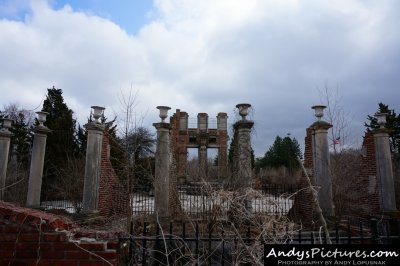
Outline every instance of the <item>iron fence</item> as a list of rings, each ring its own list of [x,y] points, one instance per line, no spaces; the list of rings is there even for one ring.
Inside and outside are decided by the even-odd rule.
[[[177,186],[177,192],[179,201],[177,210],[188,217],[200,219],[209,217],[216,214],[221,218],[225,218],[230,207],[230,201],[220,195],[222,191],[230,192],[229,190],[220,185],[215,185],[191,184]],[[282,214],[288,213],[292,206],[294,198],[291,196],[300,189],[297,185],[285,185],[264,185],[258,190],[259,195],[251,199],[250,207],[253,213]],[[154,213],[154,196],[152,187],[136,187],[132,195],[132,205],[133,213],[137,215],[150,215]]]
[[[73,202],[66,199],[56,199],[52,200],[45,200],[40,203],[40,207],[45,210],[53,210],[57,209],[58,210],[64,210],[69,213],[78,213],[81,211],[82,207],[82,202]]]
[[[154,213],[154,196],[151,187],[136,187],[133,192],[131,196],[131,199],[132,211],[134,215],[150,215]]]
[[[209,184],[205,187],[204,184],[189,184],[191,185],[177,186],[177,190],[180,207],[179,210],[187,217],[199,219],[206,219],[213,215],[217,215],[221,218],[226,218],[227,212],[230,206],[230,202],[220,196],[215,192],[230,191],[219,184]],[[293,198],[290,196],[297,191],[298,187],[294,185],[265,185],[258,190],[262,196],[252,198],[251,206],[252,212],[256,213],[279,214],[285,214],[289,211],[293,204]],[[154,189],[150,186],[136,186],[131,195],[131,200],[132,210],[134,215],[149,215],[154,214]],[[55,209],[63,209],[70,213],[76,213],[80,211],[82,207],[82,203],[73,201],[66,199],[46,199],[41,202],[41,207],[46,210]],[[113,208],[121,209],[125,208],[127,199],[123,194],[113,193],[116,195],[113,201]],[[118,188],[113,187],[114,191]]]
[[[173,262],[177,265],[236,265],[238,259],[246,263],[245,252],[259,252],[258,258],[262,263],[265,245],[276,244],[296,245],[311,244],[327,244],[327,237],[320,236],[320,232],[299,230],[294,233],[281,234],[282,238],[274,238],[274,242],[259,238],[253,233],[258,230],[250,227],[237,229],[239,233],[232,234],[232,231],[226,230],[227,227],[221,227],[217,229],[211,224],[188,223],[172,224],[163,227],[145,222],[140,228],[132,228],[131,237],[123,237],[119,239],[121,244],[128,243],[129,247],[128,265],[169,265],[168,262]],[[338,245],[357,244],[361,245],[376,244],[400,244],[399,230],[400,226],[399,220],[393,227],[393,221],[380,221],[372,219],[368,221],[360,221],[356,228],[348,221],[343,221],[334,225],[329,232],[332,243]]]

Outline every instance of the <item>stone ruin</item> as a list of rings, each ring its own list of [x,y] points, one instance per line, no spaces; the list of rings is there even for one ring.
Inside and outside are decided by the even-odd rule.
[[[188,114],[177,109],[175,114],[170,118],[170,124],[164,121],[167,116],[168,107],[159,107],[162,121],[154,124],[157,130],[156,173],[155,182],[155,210],[165,217],[170,217],[173,212],[169,205],[175,205],[176,184],[186,182],[187,148],[198,148],[199,166],[202,175],[205,179],[207,175],[207,148],[218,148],[218,178],[222,180],[227,177],[228,170],[227,153],[227,113],[221,113],[217,114],[217,128],[209,127],[208,115],[200,112],[197,117],[197,127],[190,127]],[[363,216],[394,213],[396,210],[390,149],[389,144],[389,132],[385,127],[384,114],[377,114],[380,128],[366,135],[364,139],[364,147],[365,153],[361,161],[361,171],[354,188],[358,196],[353,203],[359,207],[354,210],[356,215]],[[99,213],[103,215],[111,215],[109,211],[98,206],[109,206],[105,203],[113,200],[103,190],[108,187],[112,186],[116,189],[115,193],[119,193],[124,189],[116,181],[116,177],[109,162],[107,146],[103,141],[107,142],[108,136],[104,136],[104,128],[98,120],[104,108],[93,106],[95,121],[86,124],[88,131],[88,143],[86,159],[85,180],[83,199],[83,213]],[[334,209],[332,195],[332,183],[329,171],[329,153],[327,133],[331,125],[321,120],[324,106],[314,106],[318,120],[307,129],[304,164],[308,171],[312,184],[319,189],[318,199],[323,213],[329,216],[334,215]],[[237,104],[242,119],[234,124],[234,143],[237,147],[234,157],[238,161],[236,171],[238,175],[240,187],[248,186],[251,178],[251,147],[250,134],[254,123],[246,119],[248,104]],[[46,113],[38,112],[40,125],[35,128],[34,145],[32,155],[27,201],[26,205],[32,207],[39,207],[44,153],[46,144],[46,134],[51,131],[43,125]],[[296,219],[304,222],[312,220],[313,205],[311,194],[302,193],[297,195],[291,213]],[[8,121],[3,121],[3,127],[0,131],[0,171],[0,190],[4,188],[6,175],[8,151],[10,136]],[[300,183],[303,187],[307,185],[303,178]],[[119,212],[123,213],[124,206],[120,206]],[[128,200],[123,199],[125,207]],[[117,207],[109,205],[111,209]]]
[[[185,112],[177,109],[170,120],[171,128],[171,147],[177,170],[178,183],[184,183],[188,181],[187,169],[188,148],[194,148],[198,150],[198,161],[199,159],[198,171],[200,179],[210,181],[207,179],[208,173],[208,158],[207,149],[211,148],[218,149],[218,180],[214,181],[219,181],[225,179],[227,176],[227,143],[228,139],[227,126],[227,114],[222,112],[218,113],[217,118],[217,124],[216,128],[211,128],[209,122],[209,117],[207,113],[199,113],[197,116],[197,127],[191,127],[189,120],[189,115]]]

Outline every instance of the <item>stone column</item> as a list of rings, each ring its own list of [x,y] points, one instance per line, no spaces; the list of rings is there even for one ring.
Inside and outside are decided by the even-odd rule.
[[[234,166],[236,170],[236,173],[233,173],[233,184],[234,188],[241,189],[246,188],[249,184],[251,180],[252,176],[252,167],[251,160],[252,156],[251,137],[251,132],[254,122],[246,119],[248,112],[248,108],[252,106],[249,104],[239,104],[235,107],[239,108],[239,113],[242,117],[242,119],[234,124],[235,151],[234,158]]]
[[[205,145],[200,145],[198,149],[198,177],[201,179],[198,181],[207,180],[208,169],[207,148],[207,146]]]
[[[225,178],[227,175],[227,150],[228,152],[227,145],[228,138],[227,131],[227,119],[228,117],[226,113],[219,112],[217,117],[217,121],[218,137],[217,143],[219,144],[218,155],[218,177],[221,178]]]
[[[4,196],[6,180],[7,169],[10,144],[10,139],[12,135],[12,134],[9,130],[10,127],[11,129],[11,122],[12,120],[4,118],[3,121],[3,126],[0,130],[0,201],[4,200]]]
[[[252,105],[244,103],[236,105],[239,110],[239,114],[241,115],[242,119],[234,124],[234,160],[234,172],[232,175],[233,180],[232,184],[234,189],[238,190],[239,194],[244,193],[244,190],[249,186],[252,179],[252,157],[251,136],[251,132],[254,122],[246,119],[248,113],[248,109]],[[246,209],[249,213],[252,213],[252,198],[247,196],[244,200],[244,205]]]
[[[199,140],[200,143],[198,147],[198,177],[202,180],[206,180],[208,172],[207,169],[208,162],[207,153],[208,133],[207,135],[208,129],[208,114],[206,113],[198,113],[197,120],[198,120],[198,124]]]
[[[32,207],[36,208],[40,207],[40,201],[42,180],[44,161],[46,144],[47,134],[52,131],[42,124],[46,121],[46,117],[48,113],[44,112],[36,112],[38,115],[38,120],[40,124],[33,129],[34,135],[32,153],[30,168],[28,188],[27,199],[26,204],[28,207]]]
[[[170,166],[171,162],[170,141],[170,134],[171,124],[164,122],[165,118],[167,117],[167,113],[170,108],[165,106],[159,106],[157,107],[160,111],[160,117],[162,120],[161,122],[153,124],[157,131],[157,140],[155,158],[155,179],[154,183],[155,195],[155,211],[159,219],[167,219],[171,217],[170,202]]]
[[[397,211],[396,206],[396,202],[393,177],[392,162],[389,139],[389,130],[383,127],[386,123],[386,114],[382,113],[379,113],[375,115],[378,119],[378,123],[380,126],[380,128],[373,131],[375,142],[375,152],[377,171],[377,177],[379,185],[380,207],[383,212],[392,212]]]
[[[83,213],[90,214],[98,212],[99,188],[99,182],[101,166],[102,140],[105,126],[98,121],[102,114],[105,108],[97,106],[92,106],[93,112],[93,117],[95,120],[85,125],[85,127],[88,133],[87,140],[85,170],[82,209]]]
[[[330,172],[330,160],[328,138],[328,130],[333,126],[326,122],[321,120],[325,106],[312,106],[316,113],[317,121],[310,126],[313,130],[313,154],[314,176],[314,184],[319,188],[318,193],[318,200],[321,208],[324,215],[330,216],[334,215],[333,201],[332,190],[332,182]]]
[[[198,121],[198,128],[199,132],[203,132],[204,133],[208,131],[208,114],[206,113],[198,113],[197,119]]]

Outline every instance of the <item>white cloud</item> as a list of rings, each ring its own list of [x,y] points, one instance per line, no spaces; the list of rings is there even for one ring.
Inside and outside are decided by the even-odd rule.
[[[151,22],[143,27],[134,37],[108,19],[73,10],[69,5],[56,11],[44,1],[32,1],[30,14],[23,21],[0,20],[0,61],[0,80],[1,106],[10,102],[19,102],[23,106],[38,106],[47,88],[53,85],[63,89],[66,101],[84,123],[92,104],[106,106],[110,118],[119,108],[118,96],[132,88],[139,91],[140,113],[149,113],[144,124],[149,125],[158,120],[155,105],[166,105],[188,111],[191,117],[196,117],[197,112],[208,112],[211,118],[220,111],[226,111],[233,117],[232,109],[238,102],[250,102],[255,108],[255,119],[257,123],[256,153],[263,153],[277,134],[283,135],[289,132],[302,141],[304,130],[313,120],[310,107],[319,101],[318,88],[322,88],[327,81],[334,86],[339,85],[345,96],[343,103],[349,110],[353,109],[358,123],[367,115],[374,112],[378,101],[383,101],[396,109],[400,109],[394,99],[400,96],[397,87],[399,80],[396,73],[400,61],[398,24],[400,20],[397,15],[399,7],[396,1],[386,0],[380,2],[355,0],[308,1],[222,0],[156,0]],[[0,4],[0,15],[4,13],[5,7]]]

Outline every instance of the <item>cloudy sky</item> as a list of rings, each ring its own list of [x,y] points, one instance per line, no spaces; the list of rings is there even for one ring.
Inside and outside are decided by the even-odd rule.
[[[0,0],[0,109],[13,102],[26,109],[39,110],[47,88],[54,86],[63,90],[65,100],[80,122],[84,123],[92,105],[105,105],[107,116],[121,115],[121,98],[126,98],[130,90],[137,92],[137,116],[144,117],[143,125],[147,127],[159,120],[156,105],[165,105],[187,111],[194,119],[198,112],[206,112],[213,118],[220,112],[228,112],[230,124],[235,120],[235,105],[244,101],[253,105],[252,118],[255,122],[254,147],[257,155],[262,155],[272,143],[276,135],[285,136],[288,132],[302,143],[306,127],[314,121],[311,105],[323,103],[320,93],[326,87],[330,93],[336,94],[345,117],[349,122],[347,128],[357,142],[361,140],[367,115],[375,113],[379,102],[384,102],[400,113],[400,0],[332,0],[328,1],[312,0],[94,0],[81,1],[37,0]]]

